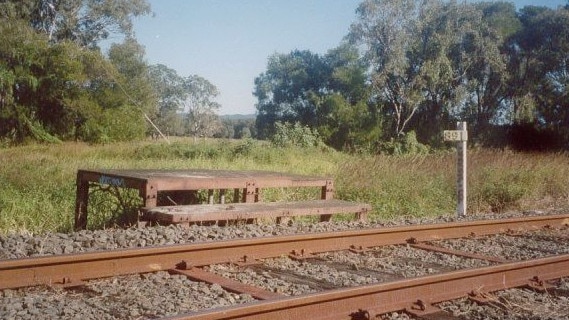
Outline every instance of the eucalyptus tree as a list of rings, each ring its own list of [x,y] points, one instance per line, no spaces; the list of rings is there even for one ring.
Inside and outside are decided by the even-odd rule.
[[[18,19],[26,21],[36,30],[46,35],[51,42],[59,42],[65,40],[71,41],[83,47],[96,47],[100,41],[106,39],[112,34],[121,34],[127,36],[133,36],[133,27],[132,18],[150,13],[150,6],[147,0],[26,0],[1,0],[0,5],[0,16]]]
[[[357,9],[358,19],[351,27],[350,39],[364,48],[364,56],[371,65],[371,74],[372,96],[384,115],[392,119],[387,128],[395,138],[410,130],[416,130],[423,141],[430,139],[453,120],[463,116],[469,105],[486,106],[491,104],[479,103],[484,95],[483,81],[487,81],[494,71],[500,71],[504,63],[501,59],[496,35],[484,20],[481,11],[471,4],[451,2],[440,0],[365,0]]]
[[[178,75],[177,71],[162,64],[158,64],[149,66],[149,79],[156,94],[158,108],[157,112],[152,118],[156,125],[168,135],[183,135],[183,127],[181,114],[183,110],[183,104],[185,96],[184,89],[184,80],[182,76]]]
[[[111,45],[108,55],[108,60],[111,65],[107,70],[106,79],[112,85],[105,86],[103,90],[92,91],[99,107],[99,113],[90,116],[98,123],[100,135],[98,139],[115,141],[120,140],[130,140],[144,137],[147,131],[146,119],[148,115],[155,113],[157,97],[148,78],[148,67],[144,57],[144,48],[132,38],[128,38],[122,43],[115,43]]]
[[[552,9],[543,7],[527,6],[520,11],[520,17],[523,27],[511,40],[509,48],[510,60],[510,67],[512,74],[510,85],[511,97],[513,101],[512,116],[512,121],[516,123],[531,122],[558,130],[565,130],[569,124],[569,98],[569,36],[569,10],[564,8]]]
[[[521,30],[521,24],[518,18],[514,4],[509,2],[483,2],[475,4],[476,9],[481,10],[483,20],[477,25],[481,32],[470,40],[473,45],[475,62],[467,74],[468,82],[467,88],[468,96],[463,116],[471,123],[474,135],[484,135],[491,123],[503,123],[507,120],[503,117],[511,104],[508,96],[509,92],[508,82],[510,78],[510,73],[508,69],[508,56],[505,49],[510,38]]]
[[[185,94],[184,104],[184,110],[187,114],[187,120],[186,124],[189,135],[195,138],[202,137],[212,137],[217,131],[221,129],[221,124],[217,112],[221,106],[215,99],[219,94],[217,87],[203,77],[197,75],[193,75],[183,79],[185,80],[183,86]]]
[[[380,105],[385,105],[384,114],[393,119],[392,127],[394,135],[400,135],[406,130],[407,124],[415,114],[424,98],[421,94],[420,61],[415,61],[407,54],[418,34],[420,34],[417,24],[420,13],[420,7],[416,0],[394,0],[378,1],[366,0],[360,4],[356,11],[358,18],[351,28],[350,35],[351,40],[364,46],[364,58],[368,60],[372,70],[371,79],[372,90]]]
[[[569,7],[564,10],[558,10],[544,15],[543,20],[544,24],[540,24],[540,32],[545,38],[543,57],[546,67],[545,75],[541,83],[543,98],[539,104],[539,111],[540,117],[546,121],[550,127],[564,134],[566,139],[569,140]]]

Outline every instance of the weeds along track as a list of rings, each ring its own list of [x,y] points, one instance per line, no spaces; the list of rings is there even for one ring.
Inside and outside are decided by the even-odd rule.
[[[568,233],[569,215],[549,215],[517,218],[337,231],[218,241],[16,259],[0,260],[0,319],[66,318],[107,319],[172,318],[177,319],[405,319],[419,317],[466,316],[473,319],[531,318],[537,311],[541,319],[569,314],[567,296],[569,289],[569,259]]]

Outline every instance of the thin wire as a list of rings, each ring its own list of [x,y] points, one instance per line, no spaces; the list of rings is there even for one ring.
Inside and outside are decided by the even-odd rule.
[[[140,112],[141,111],[145,118],[153,127],[159,134],[161,137],[165,139],[168,144],[171,144],[170,140],[168,139],[154,123],[143,110],[139,102],[133,99],[127,92],[121,84],[109,71],[103,63],[103,67],[107,73],[118,86],[126,97],[139,108]]]

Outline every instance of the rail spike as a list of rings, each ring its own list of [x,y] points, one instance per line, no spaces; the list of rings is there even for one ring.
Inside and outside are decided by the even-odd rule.
[[[299,261],[300,260],[304,260],[310,258],[311,253],[303,248],[304,249],[296,250],[298,249],[293,249],[289,255],[289,257],[290,259]]]
[[[371,318],[371,317],[370,313],[366,310],[359,309],[359,310],[350,314],[350,316],[351,320],[370,320]]]
[[[191,264],[184,260],[183,260],[175,265],[176,269],[181,270],[190,270],[194,267]]]
[[[557,287],[541,279],[537,276],[534,276],[533,278],[528,281],[528,283],[527,287],[538,292],[543,293],[547,292],[552,289],[556,288]]]
[[[422,317],[426,315],[429,315],[438,314],[444,311],[434,306],[429,303],[419,299],[409,307],[406,308],[405,311],[413,316],[421,318]]]

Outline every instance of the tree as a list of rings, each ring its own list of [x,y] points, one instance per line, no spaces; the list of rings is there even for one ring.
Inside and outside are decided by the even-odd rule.
[[[361,59],[357,48],[347,43],[342,43],[337,47],[328,51],[324,58],[327,67],[330,73],[327,78],[324,93],[320,99],[316,100],[318,126],[316,127],[322,139],[329,145],[339,150],[373,150],[381,136],[382,118],[373,104],[369,104],[370,91],[367,82],[367,72],[368,66],[365,60]]]
[[[2,94],[0,105],[0,135],[14,142],[21,142],[28,138],[44,141],[53,141],[68,138],[78,134],[77,127],[78,119],[87,119],[97,114],[98,106],[94,93],[110,86],[107,74],[115,71],[114,67],[106,61],[99,52],[82,49],[67,40],[56,44],[50,44],[46,36],[36,32],[21,20],[6,19],[0,26],[0,34],[4,41],[0,49],[0,90]]]
[[[109,50],[109,60],[117,71],[115,75],[107,75],[114,83],[113,87],[109,88],[101,98],[106,100],[101,104],[103,113],[116,114],[121,114],[123,117],[111,117],[112,121],[103,121],[102,123],[106,138],[114,141],[119,140],[130,140],[144,137],[147,131],[146,119],[148,119],[148,114],[156,113],[156,95],[149,81],[148,74],[148,67],[144,58],[144,48],[132,38],[127,38],[122,44],[112,44]]]
[[[219,93],[216,87],[207,80],[197,75],[193,75],[184,79],[184,89],[186,94],[184,102],[184,109],[187,113],[187,129],[190,135],[195,138],[200,137],[211,137],[221,126],[219,119],[216,113],[220,106],[214,99]]]
[[[37,34],[25,24],[17,20],[6,19],[0,25],[0,35],[4,41],[0,49],[0,134],[13,141],[20,142],[33,133],[33,129],[37,124],[35,104],[32,98],[39,87],[41,74],[37,72],[43,69],[43,60],[48,49],[45,38]]]
[[[145,86],[143,78],[145,65],[142,60],[144,53],[132,38],[128,38],[124,44],[112,46],[109,61],[104,58],[96,47],[97,42],[107,37],[110,31],[130,35],[132,30],[132,17],[150,12],[146,0],[86,0],[82,1],[60,0],[2,0],[0,4],[0,17],[2,21],[0,32],[3,42],[0,52],[0,89],[2,93],[0,104],[0,135],[11,141],[20,142],[28,138],[44,141],[54,141],[73,137],[94,141],[113,139],[130,139],[140,134],[138,128],[145,128],[143,117],[132,119],[133,113],[151,108],[151,87]],[[141,103],[135,107],[131,100]]]
[[[267,70],[255,79],[255,88],[254,95],[258,98],[257,109],[257,130],[261,138],[266,138],[274,133],[274,125],[277,121],[294,123],[299,121],[302,125],[315,126],[317,122],[316,117],[316,110],[313,99],[317,97],[324,89],[326,82],[325,77],[329,72],[321,58],[317,55],[307,50],[301,51],[295,50],[288,54],[276,54],[269,56]]]
[[[322,124],[318,126],[318,132],[325,143],[339,150],[356,151],[374,151],[376,146],[382,135],[382,129],[381,118],[379,118],[372,105],[368,105],[367,100],[360,100],[352,104],[344,97],[341,94],[335,93],[326,96],[320,106],[321,112],[326,115],[323,117]]]
[[[32,28],[46,35],[50,41],[55,43],[66,40],[71,41],[83,47],[96,47],[97,43],[107,38],[111,34],[121,34],[127,37],[132,36],[132,18],[150,13],[150,6],[146,0],[3,0],[0,4],[0,16],[24,20],[28,22]]]
[[[512,74],[510,85],[511,98],[513,102],[511,116],[514,123],[530,122],[542,127],[547,127],[564,132],[569,124],[568,97],[569,91],[569,11],[562,8],[554,10],[543,7],[528,6],[523,8],[520,13],[520,17],[523,27],[511,40],[509,47],[511,60],[510,67]]]
[[[464,113],[470,107],[472,99],[481,101],[486,93],[484,87],[495,72],[500,72],[503,65],[495,35],[482,18],[482,13],[472,5],[438,0],[366,0],[357,9],[358,19],[350,31],[350,40],[365,47],[364,57],[370,62],[372,72],[371,76],[372,96],[381,108],[381,112],[393,120],[385,129],[390,129],[392,137],[399,137],[409,130],[415,130],[423,140],[427,140]],[[469,89],[480,91],[470,95]],[[477,106],[489,106],[490,101]]]
[[[385,112],[393,117],[393,129],[396,136],[403,133],[408,123],[418,109],[424,98],[420,93],[422,83],[419,74],[421,68],[420,61],[413,61],[407,53],[411,48],[414,35],[420,34],[417,23],[420,12],[416,2],[412,0],[394,0],[378,1],[366,0],[360,4],[357,9],[358,21],[351,26],[350,39],[356,43],[365,45],[366,52],[364,56],[372,67],[371,85],[380,103],[385,103],[388,108]]]
[[[507,83],[509,76],[507,68],[507,58],[505,47],[508,39],[521,29],[521,25],[517,17],[514,4],[503,2],[483,2],[475,5],[476,9],[482,12],[482,22],[474,25],[478,27],[478,31],[474,33],[466,48],[472,57],[473,64],[466,73],[467,85],[467,99],[461,118],[468,120],[474,137],[480,134],[482,139],[489,128],[490,124],[503,122],[503,110],[508,104],[508,88]]]
[[[453,125],[456,120],[467,120],[473,133],[485,132],[490,123],[496,119],[505,94],[506,62],[501,52],[501,47],[504,41],[500,36],[500,29],[491,27],[487,21],[492,15],[487,12],[486,18],[482,9],[474,5],[449,2],[441,5],[436,3],[428,7],[429,13],[424,16],[421,29],[431,36],[425,45],[432,54],[428,54],[422,75],[425,80],[427,91],[426,100],[417,114],[413,127],[422,141],[427,141],[435,145],[441,141],[440,134],[442,128]]]
[[[293,51],[288,54],[275,54],[270,57],[266,71],[255,79],[255,94],[258,98],[256,127],[260,138],[267,138],[275,134],[277,122],[293,124],[297,123],[301,126],[307,126],[318,131],[326,143],[340,149],[355,149],[356,145],[369,144],[369,139],[378,140],[376,128],[379,122],[376,112],[368,108],[369,91],[366,82],[367,65],[360,58],[358,50],[348,43],[342,43],[336,48],[330,50],[323,57],[308,51]],[[354,133],[363,131],[374,134],[368,135]]]
[[[183,135],[183,126],[180,114],[183,110],[183,102],[185,97],[184,86],[184,81],[183,77],[179,76],[176,71],[161,64],[149,66],[149,73],[150,81],[157,95],[158,103],[158,111],[156,115],[153,119],[157,126],[168,135]]]

